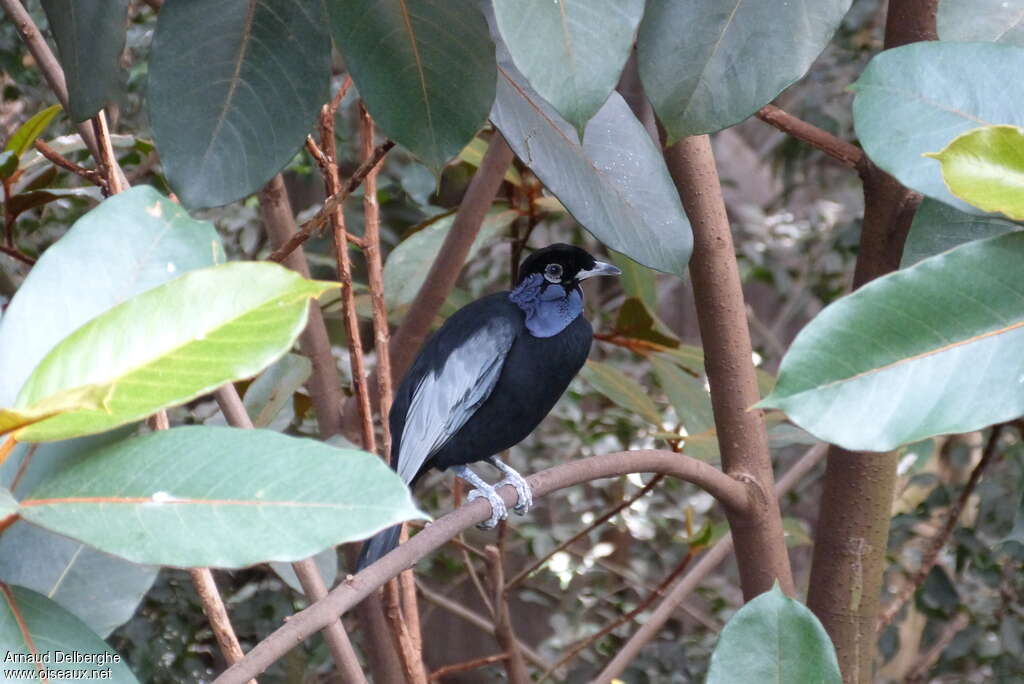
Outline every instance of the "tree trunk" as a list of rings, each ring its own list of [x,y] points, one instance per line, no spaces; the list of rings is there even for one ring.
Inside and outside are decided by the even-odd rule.
[[[816,536],[807,603],[824,625],[836,647],[840,667],[846,684],[871,682],[877,641],[875,626],[878,612],[897,466],[897,453],[852,453],[834,446],[828,457]],[[920,198],[868,161],[859,168],[864,185],[865,211],[854,281],[855,288],[898,268],[906,235]],[[885,31],[885,49],[922,40],[935,39],[935,19],[938,0],[890,0]]]

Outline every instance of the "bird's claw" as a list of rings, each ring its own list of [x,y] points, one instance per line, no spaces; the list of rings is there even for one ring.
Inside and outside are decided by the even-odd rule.
[[[519,515],[525,515],[532,508],[533,502],[532,491],[530,486],[526,480],[517,474],[515,476],[510,473],[507,476],[495,485],[495,489],[499,489],[505,485],[510,485],[516,490],[517,496],[517,501],[512,510]]]
[[[467,498],[467,502],[471,502],[482,497],[487,499],[491,507],[491,515],[489,519],[477,525],[478,528],[484,530],[492,529],[497,526],[498,522],[507,518],[508,514],[507,509],[503,500],[497,493],[496,488],[489,488],[485,490],[480,488],[476,488],[468,493]]]

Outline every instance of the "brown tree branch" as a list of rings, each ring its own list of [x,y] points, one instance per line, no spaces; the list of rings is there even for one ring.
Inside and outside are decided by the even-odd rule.
[[[41,139],[37,139],[34,143],[35,149],[45,158],[55,165],[83,178],[90,183],[106,189],[106,182],[102,173],[96,170],[87,169],[69,160],[60,154]]]
[[[29,266],[35,265],[36,260],[17,249],[17,248],[0,245],[0,253],[5,254],[24,263]]]
[[[237,663],[243,658],[244,654],[230,621],[228,614],[210,569],[206,568],[190,568],[189,573],[213,632],[226,662],[230,665]],[[249,684],[255,684],[256,679],[250,679]]]
[[[499,132],[495,131],[487,151],[464,196],[440,251],[402,322],[391,339],[390,352],[392,379],[396,380],[405,374],[430,331],[439,310],[455,285],[470,249],[502,183],[506,169],[515,156]],[[351,398],[345,408],[345,433],[351,436],[356,432],[357,424],[352,407],[355,403]],[[376,385],[376,372],[370,378],[371,387]]]
[[[511,620],[504,580],[504,559],[497,547],[488,544],[485,548],[493,593],[495,636],[500,646],[509,657],[504,661],[509,682],[513,684],[526,684],[531,681],[520,648]]]
[[[644,623],[593,681],[599,684],[607,684],[620,675],[636,657],[645,645],[655,637],[677,608],[694,589],[728,557],[733,548],[733,537],[730,533],[718,541],[700,559],[690,572],[679,581]],[[775,486],[776,500],[793,490],[825,456],[828,447],[823,443],[810,448],[778,481]]]
[[[756,114],[759,119],[781,131],[790,135],[822,151],[830,157],[851,168],[858,169],[865,159],[864,152],[858,147],[773,105],[769,104],[761,108]]]
[[[880,615],[876,627],[877,632],[883,630],[923,583],[937,561],[939,554],[948,542],[969,499],[973,493],[984,470],[996,459],[998,443],[1006,424],[1000,424],[993,427],[979,460],[972,470],[957,499],[948,511],[943,526],[929,541],[920,561],[918,569],[911,575],[895,597]]]
[[[445,676],[469,671],[505,660],[509,657],[507,653],[499,653],[459,663],[450,664],[439,668],[433,671],[429,675],[430,682],[440,682]]]
[[[344,398],[335,360],[331,350],[325,322],[319,304],[315,301],[311,301],[308,322],[299,339],[300,348],[311,361],[313,369],[307,385],[315,409],[320,434],[324,439],[341,431],[341,408]],[[296,233],[295,220],[281,174],[276,174],[259,193],[261,216],[272,246],[287,243]],[[303,251],[291,252],[281,263],[306,278],[311,274]]]
[[[105,113],[102,109],[91,119],[94,133],[96,137],[98,150],[100,154],[99,161],[100,170],[105,180],[105,186],[110,196],[123,192],[129,186],[123,172],[119,173],[120,169],[112,146]]]
[[[763,411],[749,409],[760,399],[752,356],[752,348],[743,291],[714,156],[707,136],[696,136],[681,140],[666,151],[666,161],[693,229],[694,248],[689,267],[697,306],[698,321],[705,352],[705,363],[723,467],[726,472],[749,479],[762,493],[773,490],[773,475]],[[772,587],[776,579],[787,595],[795,592],[777,501],[769,496],[762,496],[760,509],[727,514],[735,540],[741,583],[745,599],[749,600]]]
[[[405,543],[332,590],[327,597],[290,618],[288,622],[258,644],[241,663],[231,667],[216,680],[222,684],[238,684],[263,671],[299,643],[357,604],[383,584],[447,542],[461,531],[486,519],[490,514],[490,505],[484,500],[478,499],[442,517]],[[663,473],[696,484],[706,490],[731,512],[736,513],[765,505],[748,492],[748,486],[703,462],[683,454],[654,450],[638,450],[608,454],[571,461],[533,475],[527,479],[536,498],[580,483],[638,472]],[[513,505],[516,494],[512,486],[504,486],[499,491],[507,505]]]
[[[395,145],[394,141],[386,140],[374,150],[373,154],[357,168],[347,184],[337,192],[328,196],[320,210],[310,219],[305,222],[274,250],[267,260],[282,262],[297,248],[319,231],[328,223],[330,214],[340,207],[351,193],[355,191],[362,183],[367,175],[380,164],[386,154]]]

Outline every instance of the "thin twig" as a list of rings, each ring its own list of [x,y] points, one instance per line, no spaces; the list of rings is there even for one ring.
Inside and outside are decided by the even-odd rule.
[[[680,579],[649,617],[645,623],[627,642],[594,680],[595,683],[606,684],[620,676],[627,666],[656,635],[678,607],[720,563],[728,557],[733,548],[733,539],[731,533],[718,541],[704,554],[690,572]],[[826,456],[827,444],[817,444],[809,449],[775,484],[775,498],[780,498],[790,491]]]
[[[921,654],[917,661],[909,668],[903,680],[909,684],[916,684],[926,679],[929,670],[939,659],[956,636],[970,624],[970,616],[965,612],[959,612],[953,620],[946,625],[937,640],[928,650]]]
[[[190,568],[189,573],[213,632],[216,638],[222,654],[230,666],[241,660],[244,655],[211,571],[209,568]],[[250,684],[255,684],[256,679],[249,679]]]
[[[566,664],[586,648],[624,624],[632,620],[642,612],[646,610],[660,597],[664,595],[666,589],[686,568],[702,547],[689,547],[684,557],[646,597],[631,610],[606,625],[598,631],[569,648],[565,655],[561,658],[547,671],[543,673],[537,683],[543,683],[553,672]]]
[[[106,188],[106,182],[103,174],[96,170],[87,169],[69,160],[60,154],[41,139],[37,139],[34,143],[35,149],[45,158],[55,165],[79,176],[83,178],[89,182],[102,188]]]
[[[513,684],[526,684],[530,679],[521,651],[521,647],[512,625],[505,587],[503,563],[503,554],[494,545],[487,545],[484,550],[487,556],[491,582],[494,592],[493,598],[495,633],[495,638],[508,655],[505,665],[509,681]]]
[[[1006,424],[1000,424],[993,427],[979,460],[972,470],[960,494],[948,512],[942,528],[930,539],[921,559],[918,569],[910,576],[897,595],[883,611],[878,620],[876,630],[880,631],[887,626],[922,584],[936,563],[940,552],[948,542],[955,528],[961,514],[978,483],[983,472],[996,457],[998,443]]]
[[[14,247],[7,247],[0,244],[0,252],[18,260],[30,266],[35,264],[36,260]]]
[[[851,168],[858,169],[865,159],[864,152],[858,147],[849,143],[826,131],[800,119],[774,105],[769,104],[761,108],[756,114],[758,118],[781,131],[809,144],[825,153],[830,157]]]
[[[107,124],[105,112],[101,109],[92,119],[93,129],[96,137],[100,155],[99,164],[104,177],[107,191],[110,195],[119,194],[127,188],[127,182],[124,178],[123,173],[118,173],[119,167],[113,149]]]
[[[561,543],[542,557],[518,573],[508,581],[507,588],[511,589],[535,572],[548,562],[551,557],[570,546],[643,497],[663,479],[664,475],[659,474],[652,478],[644,487],[631,497],[610,508],[584,528],[574,535]]]
[[[431,682],[438,682],[446,676],[473,670],[505,660],[509,657],[507,653],[499,653],[458,663],[447,665],[437,669],[429,674],[429,678]]]
[[[416,582],[419,590],[424,599],[447,612],[492,635],[496,632],[494,623],[483,616],[438,592],[432,590],[421,582]],[[540,654],[523,643],[522,648],[523,656],[535,666],[541,669],[547,669],[551,664]]]
[[[376,148],[370,158],[360,165],[344,187],[329,196],[319,211],[310,219],[303,223],[295,233],[269,256],[268,260],[280,262],[321,229],[329,222],[329,216],[342,205],[347,197],[361,185],[367,174],[378,166],[388,152],[396,144],[391,140],[386,140]]]

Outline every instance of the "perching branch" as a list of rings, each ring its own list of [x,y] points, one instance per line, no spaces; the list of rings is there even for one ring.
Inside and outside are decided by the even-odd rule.
[[[998,443],[1006,424],[1000,424],[993,427],[979,460],[972,470],[957,499],[948,511],[943,526],[929,541],[926,549],[922,555],[918,569],[908,579],[897,595],[879,616],[876,629],[880,631],[886,627],[922,584],[936,563],[939,554],[949,540],[970,497],[973,493],[984,471],[996,457]]]
[[[251,650],[241,662],[231,667],[216,679],[219,684],[239,684],[262,672],[299,643],[357,604],[389,580],[450,540],[461,531],[487,519],[490,514],[490,506],[484,499],[478,499],[444,516],[415,536],[356,575],[349,578],[329,593],[327,597],[295,615]],[[707,491],[731,512],[742,513],[761,504],[748,490],[748,486],[703,462],[683,454],[654,450],[639,450],[602,455],[568,462],[528,477],[535,499],[564,488],[596,480],[638,472],[661,473],[694,483]],[[508,506],[514,505],[516,494],[510,485],[498,490]]]
[[[839,162],[851,168],[858,169],[866,158],[863,151],[858,147],[773,105],[769,104],[761,108],[756,114],[758,118],[779,130],[813,146]]]
[[[606,684],[622,674],[626,668],[637,656],[645,645],[655,637],[677,608],[694,589],[728,557],[733,548],[733,537],[730,533],[718,541],[704,554],[693,568],[676,584],[643,625],[629,640],[594,680],[595,683]],[[777,482],[775,488],[776,500],[792,490],[826,456],[827,445],[819,444],[810,448]]]
[[[394,141],[386,140],[374,150],[373,154],[355,171],[349,181],[342,189],[328,197],[317,214],[307,221],[269,256],[268,260],[281,262],[297,248],[320,230],[328,223],[329,215],[341,206],[350,194],[360,186],[367,175],[380,164],[387,152],[395,145]]]

